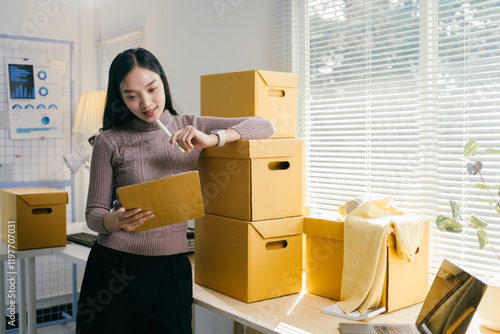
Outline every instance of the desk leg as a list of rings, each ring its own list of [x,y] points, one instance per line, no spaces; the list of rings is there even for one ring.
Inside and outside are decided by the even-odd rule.
[[[72,276],[72,313],[73,321],[76,322],[77,309],[78,305],[77,286],[77,266],[74,262],[71,269],[73,269]]]
[[[192,333],[196,333],[196,323],[195,318],[196,320],[196,313],[195,315],[196,310],[196,306],[193,302],[192,307],[192,316],[191,323]]]
[[[0,302],[1,300],[3,304],[6,299],[5,298],[5,286],[6,282],[5,277],[5,262],[1,261],[0,262]],[[0,319],[3,319],[0,323],[0,334],[5,334],[6,332],[6,326],[5,322],[6,316],[6,311],[5,307],[0,307]]]
[[[27,303],[27,312],[28,316],[27,320],[28,324],[28,334],[36,334],[37,323],[36,312],[36,287],[35,258],[27,258],[25,263],[26,267],[26,274],[25,279],[26,283]]]
[[[260,332],[246,326],[242,324],[235,321],[233,321],[233,334],[264,334]]]
[[[19,334],[26,334],[26,323],[27,325],[26,316],[26,288],[25,279],[26,275],[25,264],[26,263],[25,259],[17,259],[18,279],[17,283],[18,297],[18,307],[19,305],[18,311],[19,317],[18,322]]]

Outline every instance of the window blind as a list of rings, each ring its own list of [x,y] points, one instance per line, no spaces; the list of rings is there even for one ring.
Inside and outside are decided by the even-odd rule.
[[[96,52],[97,54],[98,87],[99,90],[107,90],[109,69],[112,61],[120,52],[130,48],[139,47],[143,47],[143,33],[140,31],[134,31],[129,33],[116,37],[100,41],[97,42]]]
[[[334,211],[349,198],[367,195],[392,196],[397,206],[431,221],[431,274],[436,272],[443,258],[449,258],[479,274],[500,273],[500,260],[489,245],[480,251],[475,230],[467,227],[459,235],[438,231],[434,223],[437,216],[443,214],[451,217],[450,200],[457,202],[466,218],[475,213],[488,222],[487,231],[491,246],[500,252],[500,214],[482,198],[492,200],[486,189],[476,188],[476,183],[481,183],[480,175],[468,175],[462,147],[471,139],[476,139],[480,145],[475,157],[485,165],[481,172],[488,185],[500,185],[500,155],[484,153],[486,148],[500,148],[500,3],[496,1],[426,1],[356,0],[352,1],[296,0],[293,7],[294,37],[294,71],[299,73],[300,82],[298,94],[299,135],[306,140],[306,197],[313,216]],[[498,189],[492,189],[493,199],[500,200]]]

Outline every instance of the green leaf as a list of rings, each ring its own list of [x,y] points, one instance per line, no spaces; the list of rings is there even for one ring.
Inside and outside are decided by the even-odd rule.
[[[466,167],[468,174],[472,175],[476,175],[482,170],[483,166],[483,165],[481,161],[469,161]]]
[[[483,189],[500,189],[500,185],[493,185],[493,186],[481,183],[476,183],[475,186],[476,188]]]
[[[495,206],[495,209],[499,215],[500,213],[500,204],[497,203]]]
[[[478,198],[475,199],[481,201],[482,201],[487,203],[491,205],[493,205],[493,201],[488,199]]]
[[[474,139],[472,139],[468,141],[464,148],[464,155],[465,157],[469,157],[474,156],[479,146],[476,140]]]
[[[458,205],[455,201],[450,200],[450,205],[453,218],[458,218],[459,216],[460,211],[460,207]]]
[[[500,154],[500,150],[488,148],[488,149],[485,150],[486,153],[493,154]]]
[[[486,231],[482,230],[478,230],[477,233],[479,244],[480,249],[483,249],[488,243],[488,235]]]
[[[464,226],[454,219],[452,219],[442,215],[439,215],[436,219],[436,224],[439,230],[447,232],[458,233],[462,232]]]
[[[483,219],[479,217],[474,214],[472,214],[471,219],[471,224],[478,229],[483,229],[488,225]]]

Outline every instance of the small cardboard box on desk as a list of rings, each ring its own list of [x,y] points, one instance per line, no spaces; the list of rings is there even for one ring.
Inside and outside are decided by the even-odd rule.
[[[303,216],[250,222],[208,214],[196,221],[195,246],[195,267],[194,274],[196,283],[248,303],[300,292],[302,288],[302,240]]]
[[[340,300],[343,267],[344,241],[344,221],[308,217],[304,217],[304,233],[306,237],[306,290],[311,293],[335,300]],[[387,269],[380,307],[385,307],[388,313],[423,301],[427,294],[429,284],[428,280],[429,256],[429,222],[425,222],[424,235],[420,246],[411,263],[402,260],[397,253],[394,234],[390,234],[387,241]]]
[[[259,116],[273,122],[275,129],[275,133],[272,138],[295,138],[296,132],[296,122],[298,75],[293,73],[256,70],[206,75],[201,76],[201,116],[230,117],[238,117]]]
[[[16,250],[21,250],[50,247],[61,246],[66,245],[66,205],[68,202],[68,196],[67,192],[45,187],[37,188],[19,188],[1,189],[0,207],[1,215],[1,236],[4,243],[15,246]]]

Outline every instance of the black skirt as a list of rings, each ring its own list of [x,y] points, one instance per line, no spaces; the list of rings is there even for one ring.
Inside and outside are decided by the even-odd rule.
[[[76,330],[77,334],[143,333],[180,334],[191,334],[192,305],[193,301],[192,273],[190,261],[185,255],[180,254],[165,256],[146,256],[127,253],[107,248],[96,243],[91,250],[86,266],[78,304]]]

